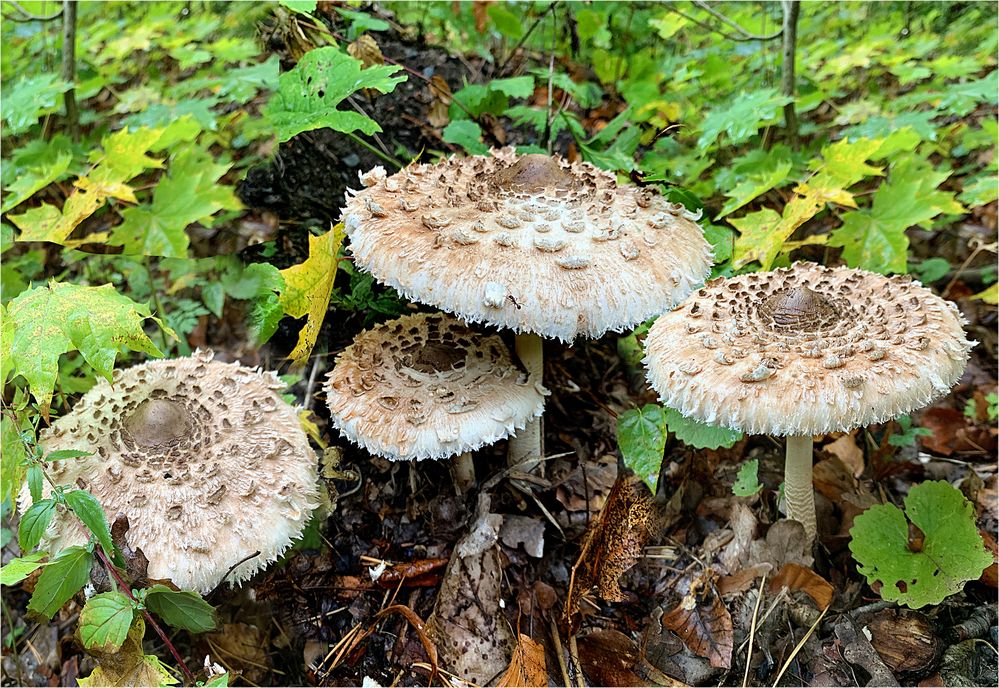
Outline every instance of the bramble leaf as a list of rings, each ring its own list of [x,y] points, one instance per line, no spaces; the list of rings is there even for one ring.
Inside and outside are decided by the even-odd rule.
[[[850,550],[859,564],[858,571],[867,578],[869,585],[880,584],[880,593],[883,599],[916,608],[942,602],[947,596],[960,592],[967,581],[976,580],[994,559],[986,549],[976,526],[973,507],[960,491],[943,481],[930,481],[914,486],[904,501],[905,512],[891,504],[875,505],[856,518],[851,532]]]
[[[294,69],[280,76],[277,90],[271,97],[264,109],[264,113],[276,130],[279,141],[285,141],[299,133],[325,127],[346,133],[359,130],[368,135],[382,131],[375,121],[356,112],[338,110],[337,106],[350,95],[365,88],[387,93],[393,91],[397,84],[406,80],[406,76],[394,76],[400,67],[387,65],[362,69],[362,63],[335,47],[327,46],[311,50],[304,55]]]
[[[86,490],[78,489],[67,491],[64,496],[67,504],[95,537],[108,556],[114,558],[116,557],[109,526],[105,513],[98,500]]]
[[[22,375],[46,416],[58,373],[58,362],[61,354],[77,349],[96,371],[110,381],[115,360],[121,346],[155,356],[163,355],[142,329],[144,320],[150,318],[163,328],[158,318],[151,317],[149,308],[120,294],[109,284],[98,287],[90,287],[52,281],[49,285],[37,287],[24,292],[10,302],[3,312],[0,370],[0,379],[7,381],[11,376]]]
[[[87,650],[106,652],[114,652],[120,649],[127,636],[133,620],[134,610],[132,601],[121,592],[108,592],[95,595],[88,600],[80,614],[79,623],[79,631],[80,639]]]
[[[56,503],[50,499],[43,499],[32,504],[22,515],[18,528],[18,543],[22,552],[27,552],[38,546],[55,513]]]
[[[674,434],[676,438],[688,445],[697,448],[717,449],[719,447],[731,447],[743,436],[741,432],[727,428],[708,424],[686,417],[677,410],[670,408],[665,408],[665,420],[667,429]]]
[[[93,561],[93,555],[86,547],[72,546],[64,549],[47,565],[37,580],[34,591],[28,605],[27,612],[49,619],[78,591],[88,582]]]
[[[338,254],[345,235],[343,225],[339,224],[322,236],[309,236],[310,256],[304,262],[281,271],[285,286],[278,299],[285,313],[295,318],[307,316],[306,322],[299,334],[298,342],[289,356],[294,367],[304,365],[315,344],[327,310],[338,266]]]
[[[146,605],[170,626],[183,629],[193,633],[202,633],[215,629],[218,624],[215,609],[196,592],[187,590],[175,591],[159,583],[148,588],[146,594]]]
[[[624,463],[650,488],[653,495],[656,491],[667,437],[666,419],[664,408],[657,404],[647,404],[640,409],[629,409],[620,415],[617,425],[617,440]]]
[[[17,558],[11,560],[0,569],[0,585],[9,586],[17,584],[39,568],[46,565],[41,559],[49,555],[45,552],[33,552],[33,553]]]

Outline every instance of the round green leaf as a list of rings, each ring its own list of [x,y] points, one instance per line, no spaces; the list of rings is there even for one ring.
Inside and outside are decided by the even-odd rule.
[[[894,601],[914,608],[940,603],[948,596],[961,591],[966,582],[977,579],[993,559],[986,550],[976,525],[972,506],[960,491],[943,481],[931,481],[913,487],[904,503],[905,512],[890,504],[873,506],[857,517],[851,532],[850,550],[859,564],[858,570],[872,584],[881,583],[880,595],[887,601]],[[910,523],[922,532],[921,547],[916,538],[910,543]]]
[[[117,651],[125,640],[132,622],[134,610],[131,600],[120,592],[109,592],[96,595],[88,600],[80,615],[79,624],[80,639],[86,649],[107,652]]]

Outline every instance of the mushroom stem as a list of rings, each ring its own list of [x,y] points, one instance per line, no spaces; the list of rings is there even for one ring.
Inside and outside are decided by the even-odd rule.
[[[788,436],[786,442],[785,480],[784,489],[787,506],[787,514],[790,519],[798,521],[803,525],[809,542],[813,541],[816,535],[816,519],[812,476],[813,439],[809,436]]]
[[[541,416],[528,421],[526,426],[510,439],[508,450],[508,465],[512,466],[523,463],[521,467],[524,472],[533,472],[540,462],[543,455],[543,421]],[[541,336],[531,333],[522,333],[515,336],[515,352],[530,375],[539,381],[543,381],[543,346]]]
[[[471,452],[465,452],[452,458],[452,468],[456,489],[460,497],[465,494],[473,488],[476,482],[474,464],[472,458]]]

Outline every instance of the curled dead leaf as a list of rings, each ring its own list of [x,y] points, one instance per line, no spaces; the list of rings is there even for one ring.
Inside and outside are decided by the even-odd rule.
[[[662,616],[661,621],[662,626],[671,630],[679,636],[691,651],[702,657],[708,658],[712,667],[730,669],[734,642],[732,619],[711,579],[714,574],[709,570],[703,573],[699,579],[691,583],[691,590],[674,609]]]
[[[544,688],[548,686],[547,666],[544,646],[525,634],[519,634],[517,642],[512,654],[510,663],[506,671],[496,684],[500,688],[519,686]]]
[[[820,610],[827,608],[832,602],[834,591],[833,586],[819,575],[810,569],[795,563],[788,563],[783,566],[775,577],[770,580],[767,587],[770,594],[775,594],[785,587],[790,591],[799,590],[808,595],[815,603]]]

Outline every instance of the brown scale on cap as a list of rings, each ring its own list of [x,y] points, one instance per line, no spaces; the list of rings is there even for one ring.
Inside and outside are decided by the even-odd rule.
[[[962,329],[963,318],[952,303],[944,301],[907,277],[890,277],[848,268],[827,268],[809,263],[796,263],[792,268],[711,281],[675,310],[660,317],[650,331],[646,346],[650,381],[667,405],[700,420],[764,435],[809,435],[851,428],[885,420],[921,407],[948,391],[962,372],[971,346]]]
[[[111,522],[119,514],[127,515],[130,526],[127,536],[128,546],[141,549],[149,561],[149,577],[173,580],[180,587],[210,591],[233,565],[259,549],[261,554],[236,568],[229,580],[240,583],[275,559],[301,532],[318,499],[315,456],[298,421],[296,410],[278,396],[284,385],[275,376],[233,364],[213,362],[211,352],[198,352],[191,358],[155,361],[115,372],[113,385],[102,379],[67,413],[39,436],[44,450],[73,449],[92,452],[88,457],[52,462],[49,469],[57,484],[76,486],[81,480],[102,505]],[[86,534],[73,517],[58,513],[45,537],[53,550],[87,541]],[[22,510],[31,503],[26,490],[19,500]]]
[[[373,453],[394,460],[445,458],[476,449],[504,438],[542,412],[546,390],[515,362],[499,336],[479,334],[451,316],[440,314],[419,314],[396,319],[361,334],[339,357],[326,382],[327,402],[331,411],[331,422],[343,435]]]
[[[361,178],[367,188],[348,196],[344,219],[356,263],[413,300],[427,303],[465,318],[565,340],[626,328],[659,313],[687,295],[708,274],[711,250],[692,214],[650,189],[618,184],[614,175],[586,163],[573,163],[541,154],[518,156],[510,149],[501,149],[489,157],[452,158],[435,165],[414,165],[389,178],[380,167]]]

